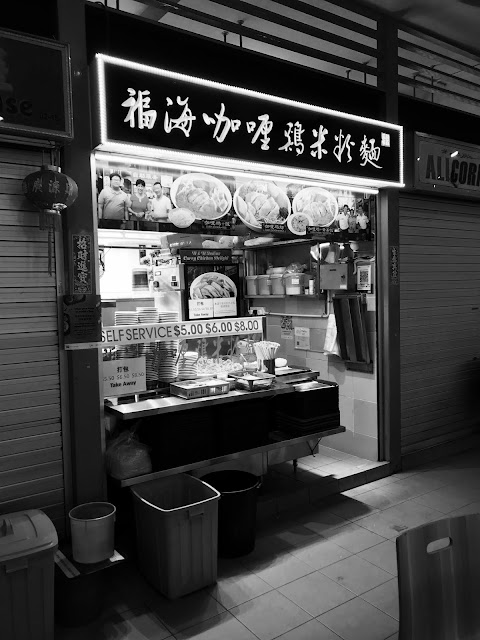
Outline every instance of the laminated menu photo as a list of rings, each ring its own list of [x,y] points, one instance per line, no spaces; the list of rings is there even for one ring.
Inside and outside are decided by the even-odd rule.
[[[221,265],[204,264],[200,265],[185,265],[185,290],[187,318],[191,320],[213,318],[235,317],[239,315],[239,304],[238,297],[240,292],[238,265],[233,264]]]

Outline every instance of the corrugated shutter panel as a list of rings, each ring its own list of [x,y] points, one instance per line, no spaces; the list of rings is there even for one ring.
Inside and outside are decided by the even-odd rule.
[[[480,379],[480,363],[474,359],[480,357],[480,204],[404,195],[400,198],[401,372],[401,443],[403,455],[461,438],[477,430],[480,423],[479,383]]]
[[[48,261],[47,232],[38,230],[38,214],[21,193],[22,179],[29,173],[38,169],[42,162],[42,153],[37,150],[24,150],[0,147],[0,513],[32,508],[41,508],[52,518],[60,534],[64,532],[65,520],[64,479],[62,446],[56,277],[48,275]]]

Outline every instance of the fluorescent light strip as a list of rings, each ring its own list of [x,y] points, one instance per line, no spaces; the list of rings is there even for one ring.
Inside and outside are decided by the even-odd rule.
[[[402,131],[402,126],[395,124],[360,116],[345,113],[340,111],[296,101],[252,90],[200,78],[166,70],[102,54],[96,54],[97,59],[111,64],[161,76],[167,77],[172,79],[196,84],[262,99],[324,114],[339,116],[355,121],[369,124],[380,125],[386,128]]]
[[[404,187],[403,148],[403,127],[399,125],[316,106],[233,86],[165,70],[102,54],[96,54],[98,69],[98,80],[100,120],[100,134],[101,144],[104,149],[139,155],[151,154],[153,158],[161,155],[187,161],[193,157],[198,164],[203,165],[237,168],[254,169],[280,173],[288,172],[291,176],[309,177],[313,180],[335,180],[343,184],[349,184],[368,187]],[[399,182],[359,178],[291,168],[282,167],[275,165],[264,164],[233,160],[212,156],[201,156],[164,149],[144,147],[137,145],[131,145],[108,140],[106,106],[105,67],[105,62],[115,65],[188,82],[263,99],[320,113],[343,117],[349,120],[382,126],[387,129],[399,131],[399,150],[400,178]]]
[[[282,182],[289,183],[293,180],[300,180],[302,184],[340,190],[348,190],[355,193],[365,193],[374,195],[378,194],[378,189],[367,187],[350,186],[348,183],[344,184],[332,183],[319,179],[313,180],[276,175],[266,176],[266,173],[255,173],[243,171],[227,169],[220,169],[211,167],[213,171],[230,176],[241,177],[241,178],[265,180],[266,177],[270,177],[278,182]],[[104,153],[96,151],[95,158],[99,160],[109,161],[124,162],[140,165],[149,166],[156,166],[160,168],[185,170],[194,171],[204,170],[206,166],[193,165],[180,163],[164,162],[159,160],[129,156],[119,155],[112,153]]]
[[[241,175],[249,175],[253,172],[269,173],[285,177],[290,181],[294,179],[305,180],[309,179],[317,183],[324,181],[348,187],[358,187],[361,191],[365,188],[398,187],[405,186],[401,183],[347,176],[339,174],[332,174],[267,164],[242,161],[231,161],[225,158],[193,154],[174,151],[167,149],[146,147],[108,141],[96,148],[100,151],[108,151],[125,155],[132,155],[145,158],[146,157],[169,160],[179,163],[199,166],[229,173],[234,170],[246,172]]]

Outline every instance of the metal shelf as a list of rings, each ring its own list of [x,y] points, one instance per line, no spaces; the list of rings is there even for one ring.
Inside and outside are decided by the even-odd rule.
[[[328,436],[340,433],[345,432],[346,428],[342,426],[338,426],[330,429],[311,433],[296,437],[289,438],[281,440],[250,449],[189,464],[169,469],[162,470],[120,481],[121,487],[127,487],[168,476],[186,472],[196,469],[204,468],[225,462],[250,456],[261,453],[283,448],[283,447],[298,444],[310,440],[316,440]]]
[[[307,294],[290,295],[284,294],[273,294],[271,295],[246,295],[245,298],[252,298],[256,299],[260,298],[265,299],[274,299],[295,298],[304,298],[319,299],[317,295]]]

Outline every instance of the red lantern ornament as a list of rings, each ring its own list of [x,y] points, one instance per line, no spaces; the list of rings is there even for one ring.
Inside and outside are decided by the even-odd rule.
[[[43,230],[48,229],[48,246],[49,274],[52,274],[52,263],[54,231],[61,228],[61,213],[76,200],[78,193],[78,187],[74,180],[61,172],[59,167],[52,165],[44,165],[42,169],[30,174],[24,178],[22,185],[24,194],[40,211],[39,228]]]

